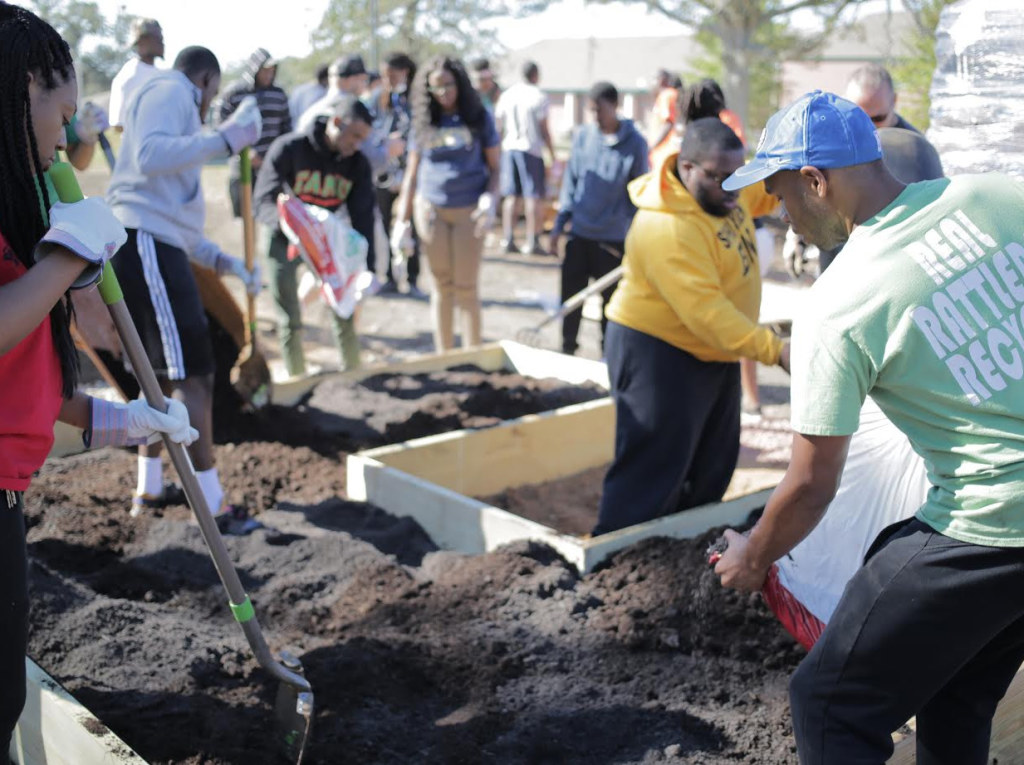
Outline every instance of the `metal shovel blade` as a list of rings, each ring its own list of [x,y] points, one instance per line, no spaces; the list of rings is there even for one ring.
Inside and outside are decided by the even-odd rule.
[[[301,765],[310,731],[314,708],[313,691],[303,691],[295,686],[283,682],[279,685],[275,705],[275,716],[277,727],[277,738],[283,758]],[[291,653],[282,652],[280,656],[281,665],[300,675],[304,674],[300,660]]]

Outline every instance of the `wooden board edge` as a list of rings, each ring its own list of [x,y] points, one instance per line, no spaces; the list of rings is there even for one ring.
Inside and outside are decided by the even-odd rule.
[[[10,756],[17,765],[146,765],[145,761],[33,661],[26,656],[27,692],[26,703],[12,738]]]

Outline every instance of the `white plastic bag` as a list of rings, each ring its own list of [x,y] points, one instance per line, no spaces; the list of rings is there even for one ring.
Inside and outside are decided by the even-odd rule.
[[[356,306],[373,283],[373,275],[367,271],[367,240],[337,215],[325,209],[304,203],[294,195],[280,194],[277,200],[281,229],[319,281],[321,296],[340,318],[351,318]]]
[[[865,553],[880,532],[889,525],[910,518],[923,504],[930,486],[922,459],[912,449],[906,436],[893,425],[869,397],[861,410],[859,429],[852,437],[846,464],[838,492],[820,523],[790,554],[777,562],[779,583],[817,619],[826,624],[830,619],[848,582],[862,564]]]

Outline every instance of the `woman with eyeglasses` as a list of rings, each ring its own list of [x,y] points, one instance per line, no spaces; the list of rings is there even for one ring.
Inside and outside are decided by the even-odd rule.
[[[427,62],[415,77],[411,93],[412,132],[405,176],[395,214],[391,245],[397,257],[411,248],[411,220],[415,219],[416,229],[435,284],[431,298],[435,347],[439,351],[454,348],[454,319],[457,308],[461,317],[462,346],[478,345],[481,340],[481,309],[478,285],[484,238],[495,219],[497,186],[499,178],[500,140],[492,118],[472,86],[462,62],[441,55]]]

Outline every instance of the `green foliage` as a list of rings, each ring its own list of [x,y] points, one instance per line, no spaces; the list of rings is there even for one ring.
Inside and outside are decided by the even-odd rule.
[[[112,79],[132,53],[128,41],[130,25],[136,16],[126,13],[124,6],[119,7],[117,16],[112,20],[104,16],[97,3],[87,0],[32,0],[33,10],[54,27],[69,44],[80,76],[82,97],[109,90]]]
[[[375,41],[380,54],[393,50],[402,50],[418,61],[434,53],[456,53],[461,56],[490,54],[497,51],[499,46],[493,29],[482,28],[481,23],[497,17],[514,14],[523,15],[543,8],[549,3],[538,0],[515,1],[511,0],[331,0],[319,26],[312,34],[316,61],[348,53],[361,53],[365,56],[372,55]],[[376,42],[374,36],[374,6],[376,7]]]
[[[707,54],[695,65],[695,73],[715,77],[723,88],[729,108],[738,113],[748,129],[760,127],[777,107],[781,90],[780,71],[781,61],[805,55],[819,46],[834,31],[843,10],[864,0],[708,0],[631,0],[691,28]],[[790,28],[789,20],[795,10],[812,11],[821,19],[821,30],[813,35],[803,35]],[[616,0],[590,0],[594,2],[612,2]]]
[[[953,4],[957,0],[903,0],[905,9],[912,15],[915,25],[906,42],[908,55],[893,62],[890,67],[899,97],[899,113],[921,130],[926,130],[930,122],[930,87],[936,64],[935,51],[935,34],[942,11],[946,6]]]

